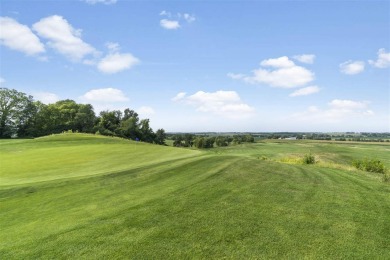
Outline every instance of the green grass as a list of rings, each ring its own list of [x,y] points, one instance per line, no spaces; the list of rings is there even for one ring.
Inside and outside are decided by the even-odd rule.
[[[355,158],[376,157],[389,166],[389,145],[369,144],[344,144],[316,142],[266,142],[200,151],[130,142],[122,139],[73,134],[52,136],[33,140],[0,140],[0,177],[0,259],[51,259],[55,258],[90,259],[100,258],[143,259],[231,258],[236,259],[319,259],[390,259],[390,185],[380,181],[379,174],[343,169]],[[282,159],[306,154],[310,151],[320,162],[314,165],[284,163]],[[267,160],[258,159],[265,155]]]

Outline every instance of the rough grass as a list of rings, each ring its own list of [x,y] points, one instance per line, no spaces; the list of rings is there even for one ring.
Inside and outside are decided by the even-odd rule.
[[[130,148],[133,144],[121,139],[84,136],[69,135],[48,137],[36,140],[1,142],[1,176],[7,177],[8,183],[0,188],[0,259],[56,259],[61,258],[84,259],[106,258],[133,259],[211,258],[268,259],[316,259],[320,258],[337,259],[388,259],[390,255],[390,185],[379,181],[374,175],[358,171],[353,172],[316,165],[294,165],[282,163],[276,160],[290,154],[304,154],[309,151],[297,143],[265,143],[216,149],[203,152],[176,148],[160,147],[139,143],[138,150]],[[386,146],[359,146],[355,149],[349,146],[318,143],[310,143],[312,153],[333,162],[340,164],[353,158],[364,158],[373,148],[381,159],[389,164]],[[24,160],[31,162],[51,154],[41,152],[48,148],[59,156],[55,164],[35,166],[34,171],[27,171],[28,167],[22,166]],[[90,152],[95,156],[96,168],[90,167],[87,174],[83,172],[84,164],[90,160]],[[22,167],[15,179],[9,172],[12,167],[5,159],[14,158],[14,167]],[[74,153],[81,157],[74,166],[68,164],[70,159],[65,156]],[[45,169],[40,182],[33,176],[40,173],[40,169]],[[266,155],[270,160],[258,159],[260,153]],[[117,166],[116,170],[105,168],[105,164]],[[22,151],[25,156],[20,156],[14,151]],[[144,161],[141,156],[150,156]],[[113,150],[116,156],[110,156]]]

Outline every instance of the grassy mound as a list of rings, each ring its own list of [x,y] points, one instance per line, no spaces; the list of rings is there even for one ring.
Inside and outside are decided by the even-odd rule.
[[[306,149],[284,144],[267,143],[233,147],[203,152],[144,144],[113,138],[78,135],[65,136],[61,135],[32,140],[1,143],[1,162],[9,166],[1,167],[1,176],[7,176],[8,185],[0,187],[0,259],[68,258],[82,259],[101,258],[144,258],[151,259],[192,258],[293,258],[330,258],[387,259],[390,255],[390,186],[363,172],[350,172],[317,164],[311,166],[280,163],[278,159],[292,153],[306,153]],[[323,158],[338,149],[342,158],[329,157],[333,162],[342,163],[345,156],[356,157],[360,155],[355,148],[339,146],[325,150],[322,143],[312,143],[311,151]],[[18,153],[26,154],[33,171],[23,165],[23,157]],[[261,151],[273,160],[259,160],[257,156]],[[12,168],[5,158],[14,160],[14,167],[20,167],[19,171]],[[57,160],[56,164],[48,166],[47,156]],[[145,155],[145,160],[131,160]],[[34,160],[39,160],[40,164],[34,164]],[[83,158],[77,161],[77,154]],[[368,145],[361,149],[371,149]]]
[[[124,139],[85,134],[58,134],[31,140],[15,140],[15,142],[4,140],[4,144],[0,139],[1,148],[0,153],[1,162],[0,177],[0,186],[32,183],[58,179],[84,177],[92,175],[112,173],[158,163],[190,157],[198,156],[201,152],[186,150],[181,150],[170,147],[163,147],[140,142],[131,141]]]

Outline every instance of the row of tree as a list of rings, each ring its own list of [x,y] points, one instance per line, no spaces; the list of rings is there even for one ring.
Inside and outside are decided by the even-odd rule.
[[[159,129],[155,132],[150,128],[150,119],[144,119],[140,120],[138,115],[134,110],[126,109],[123,112],[118,110],[100,112],[99,116],[96,116],[92,105],[88,104],[79,104],[72,100],[62,100],[52,104],[46,105],[38,101],[34,101],[33,97],[12,89],[0,88],[0,138],[23,137],[36,137],[68,131],[87,133],[95,133],[112,136],[117,136],[151,143],[164,144],[166,136],[164,129]]]
[[[232,143],[235,144],[240,144],[246,142],[254,142],[254,137],[248,134],[246,135],[221,136],[212,136],[196,135],[187,133],[185,134],[176,134],[169,137],[173,140],[173,146],[178,147],[187,147],[206,148],[210,148],[214,147],[214,144],[219,147],[228,146]]]

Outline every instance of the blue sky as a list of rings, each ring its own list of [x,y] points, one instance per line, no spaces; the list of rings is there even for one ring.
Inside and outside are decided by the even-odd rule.
[[[74,1],[4,1],[0,3],[1,10],[0,51],[0,75],[1,87],[12,88],[32,95],[46,104],[62,99],[72,99],[78,102],[93,104],[95,111],[130,108],[136,110],[143,118],[150,118],[153,129],[163,128],[167,131],[337,131],[361,131],[390,132],[390,1],[147,1],[96,0]]]

